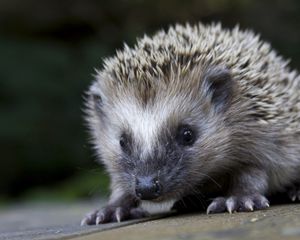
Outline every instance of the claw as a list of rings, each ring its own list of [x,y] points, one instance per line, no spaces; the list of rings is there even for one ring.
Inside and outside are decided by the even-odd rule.
[[[91,212],[86,215],[82,220],[80,224],[82,226],[93,224],[93,218],[94,220],[97,212],[96,210],[95,212]]]
[[[296,201],[297,196],[294,194],[290,196],[290,197],[293,202]]]
[[[116,207],[115,215],[117,222],[121,222],[122,218],[123,213],[122,215],[122,210],[119,206],[117,209]]]
[[[87,222],[88,224],[88,220],[86,216],[85,218],[83,218],[80,224],[82,226],[84,226],[88,225]]]
[[[215,199],[214,199],[210,205],[208,206],[207,210],[207,214],[213,213],[217,213],[224,212],[226,209],[225,202],[225,198],[220,197]]]
[[[102,213],[98,214],[98,215],[95,222],[96,225],[100,225],[99,224],[104,222],[104,215],[105,214]]]
[[[251,200],[246,200],[244,204],[246,210],[253,211],[254,211],[253,205],[254,205],[253,201]]]
[[[257,210],[264,209],[268,207],[269,207],[269,203],[267,199],[263,196],[259,194],[252,194],[254,195],[238,196],[232,196],[226,199],[222,198],[217,198],[211,203],[207,209],[207,214],[212,213],[224,212],[228,211],[230,214],[237,211],[247,212]]]
[[[212,210],[216,207],[216,203],[213,202],[208,206],[207,211],[206,213],[209,214],[213,212]]]
[[[294,201],[300,200],[300,184],[298,184],[294,185],[291,189],[288,190],[288,195],[292,202],[296,202]]]
[[[294,201],[292,202],[296,201],[296,199],[297,197],[295,192],[294,191],[290,191],[292,192],[288,192],[290,193],[288,194],[290,199],[292,200],[290,201]]]
[[[227,210],[231,215],[232,213],[232,212],[236,210],[236,201],[234,197],[231,197],[226,200],[226,206]]]
[[[101,221],[101,218],[99,216],[96,218],[95,225],[99,225]]]
[[[147,216],[149,214],[142,209],[143,208],[135,207],[131,208],[127,206],[121,206],[117,207],[108,205],[104,208],[100,210],[97,210],[92,213],[88,214],[87,216],[82,219],[81,224],[82,226],[95,224],[97,225],[110,222],[120,222],[129,219],[135,219]]]

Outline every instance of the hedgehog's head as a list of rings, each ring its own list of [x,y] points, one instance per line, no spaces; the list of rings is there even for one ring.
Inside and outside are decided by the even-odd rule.
[[[230,132],[226,126],[226,122],[232,103],[235,85],[230,72],[226,67],[206,66],[196,66],[188,72],[181,69],[171,71],[160,77],[155,77],[146,74],[139,79],[133,74],[125,79],[120,79],[116,75],[105,72],[100,72],[90,90],[88,120],[94,139],[94,145],[112,177],[113,184],[118,185],[142,199],[157,200],[176,199],[186,193],[195,190],[196,185],[203,180],[207,180],[214,171],[222,167],[230,149]]]

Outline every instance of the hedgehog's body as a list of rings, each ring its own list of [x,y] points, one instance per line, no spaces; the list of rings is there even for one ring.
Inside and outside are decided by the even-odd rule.
[[[188,26],[177,26],[165,32],[159,32],[151,38],[146,36],[138,42],[134,49],[126,47],[114,57],[106,60],[104,69],[98,73],[97,78],[90,91],[88,121],[96,148],[111,176],[113,193],[108,207],[85,218],[84,223],[97,223],[142,216],[143,212],[138,207],[141,198],[155,201],[178,200],[195,192],[214,192],[213,187],[220,184],[218,192],[224,196],[214,200],[208,208],[208,212],[230,211],[260,209],[267,207],[268,203],[264,195],[285,190],[299,181],[300,169],[300,90],[300,78],[295,71],[290,71],[286,62],[271,49],[269,44],[263,42],[251,32],[244,32],[236,28],[232,30],[223,30],[220,25],[205,26],[200,24],[194,27]]]

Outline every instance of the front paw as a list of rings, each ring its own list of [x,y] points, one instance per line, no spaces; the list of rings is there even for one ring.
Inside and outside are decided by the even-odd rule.
[[[96,210],[88,214],[82,219],[81,224],[82,226],[87,225],[95,225],[112,222],[120,222],[126,220],[132,219],[136,219],[146,217],[149,215],[146,211],[139,207],[132,208],[128,207],[118,206],[113,206],[109,205],[99,210]]]
[[[269,207],[269,202],[263,195],[257,194],[252,194],[254,195],[235,196],[231,196],[227,198],[221,197],[215,198],[212,202],[208,207],[207,209],[207,213],[219,213],[228,211],[229,213],[236,212],[247,212],[257,210],[265,209]]]

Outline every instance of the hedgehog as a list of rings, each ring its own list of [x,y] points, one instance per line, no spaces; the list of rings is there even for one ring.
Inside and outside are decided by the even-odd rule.
[[[166,30],[161,30],[151,37],[144,35],[132,48],[125,44],[123,50],[117,51],[115,56],[105,59],[101,70],[97,70],[95,78],[88,91],[86,105],[86,119],[94,148],[110,177],[111,183],[111,194],[106,207],[87,214],[82,221],[82,225],[100,224],[144,217],[148,215],[141,203],[149,202],[157,206],[171,201],[174,207],[190,205],[189,199],[203,199],[198,203],[192,202],[196,206],[205,205],[207,213],[258,211],[269,207],[269,196],[278,193],[286,193],[293,200],[300,200],[299,184],[300,180],[300,97],[299,74],[288,66],[289,62],[282,57],[255,33],[250,30],[242,30],[237,26],[231,29],[223,28],[220,23],[206,24],[199,23],[195,25],[175,25]]]

